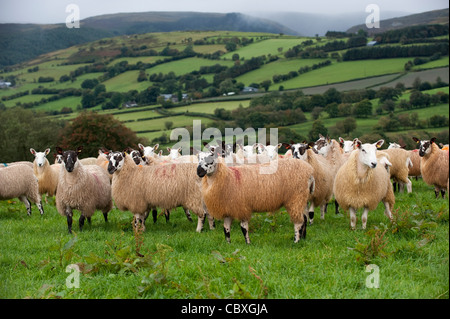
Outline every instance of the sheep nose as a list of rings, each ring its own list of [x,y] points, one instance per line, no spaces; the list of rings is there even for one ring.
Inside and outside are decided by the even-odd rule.
[[[202,178],[203,177],[206,175],[206,170],[205,170],[200,166],[198,166],[197,169],[197,175]]]
[[[372,168],[375,168],[377,166],[377,162],[372,162],[371,165]]]

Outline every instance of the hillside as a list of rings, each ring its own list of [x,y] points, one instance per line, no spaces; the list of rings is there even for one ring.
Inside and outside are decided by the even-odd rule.
[[[427,24],[449,24],[449,9],[435,10],[421,13],[387,19],[381,19],[380,24],[380,28],[376,28],[368,29],[365,24],[359,24],[354,26],[350,28],[345,32],[350,33],[355,33],[362,29],[370,34],[375,34],[384,32],[390,30],[399,29],[407,27],[412,26]]]
[[[278,23],[264,19],[252,17],[238,13],[230,13],[226,14],[216,13],[181,12],[146,12],[144,13],[122,13],[105,15],[87,18],[81,21],[80,29],[69,29],[63,24],[40,25],[36,24],[0,24],[0,68],[30,60],[42,54],[66,48],[75,45],[89,42],[104,38],[120,35],[140,34],[151,32],[164,32],[190,30],[227,30],[234,31],[296,34],[296,32]]]
[[[344,31],[353,26],[365,21],[368,14],[363,10],[356,12],[352,12],[340,14],[327,14],[298,12],[273,12],[257,11],[247,13],[250,15],[267,19],[280,23],[293,30],[303,36],[313,36],[317,35],[321,36],[325,35],[327,31]],[[383,11],[383,17],[390,18],[407,15],[410,13],[393,11]]]

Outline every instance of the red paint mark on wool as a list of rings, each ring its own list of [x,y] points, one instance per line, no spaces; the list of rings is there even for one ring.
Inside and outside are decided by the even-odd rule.
[[[232,170],[237,181],[240,182],[241,178],[241,173],[238,169],[234,167],[230,167],[231,171]]]

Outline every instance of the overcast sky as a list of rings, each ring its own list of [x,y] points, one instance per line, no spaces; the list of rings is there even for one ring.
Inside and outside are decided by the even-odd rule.
[[[123,12],[170,11],[230,12],[273,11],[279,11],[332,14],[336,13],[365,11],[367,5],[373,3],[379,5],[381,20],[383,11],[398,11],[410,13],[416,13],[438,9],[448,8],[447,0],[349,0],[224,0],[115,0],[0,0],[0,23],[64,23],[69,13],[66,13],[66,6],[73,3],[77,5],[80,11],[80,19],[98,15]]]

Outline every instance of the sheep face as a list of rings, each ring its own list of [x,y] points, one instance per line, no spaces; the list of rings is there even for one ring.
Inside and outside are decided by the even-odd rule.
[[[359,151],[359,162],[371,168],[375,168],[377,165],[377,158],[376,153],[378,148],[379,148],[383,145],[384,141],[385,140],[380,140],[375,143],[372,144],[368,143],[362,144],[362,142],[357,139],[355,142],[355,145]]]
[[[296,144],[292,144],[291,147],[293,158],[306,160],[306,152],[309,147],[307,144],[303,143],[298,143]]]
[[[319,133],[319,138],[315,143],[314,150],[315,148],[316,153],[320,154],[326,157],[329,151],[331,144],[331,140],[328,136],[326,137],[325,137],[320,134]]]
[[[167,147],[167,149],[169,152],[169,157],[172,159],[177,159],[181,154],[180,155],[181,151],[181,147],[177,148],[171,148]]]
[[[49,154],[50,150],[50,148],[48,148],[43,152],[37,152],[32,148],[30,149],[31,155],[32,153],[35,157],[36,166],[41,167],[44,165],[46,156]]]
[[[270,158],[271,159],[275,159],[278,155],[278,150],[281,146],[282,144],[280,143],[276,145],[268,145],[264,147],[267,154]],[[260,143],[259,145],[261,145]]]
[[[160,144],[156,144],[152,147],[150,146],[146,146],[146,147],[139,143],[138,146],[145,156],[149,157],[153,157],[155,155],[155,151],[158,149],[159,145]]]
[[[82,146],[78,146],[77,151],[68,150],[70,151],[64,151],[59,147],[56,148],[57,154],[62,156],[62,163],[66,169],[69,173],[73,172],[74,169],[78,160],[78,156],[81,152],[82,150]]]
[[[434,143],[436,138],[434,137],[430,140],[420,140],[415,137],[413,137],[413,139],[419,146],[419,156],[423,157],[431,152],[431,144]]]
[[[209,175],[213,173],[216,169],[217,163],[216,161],[217,157],[217,153],[213,152],[200,152],[197,154],[199,162],[197,169],[197,175],[202,178],[206,175]]]
[[[349,153],[353,151],[354,149],[354,141],[345,140],[341,137],[339,137],[339,141],[340,145],[344,152],[345,153]]]
[[[107,171],[108,169],[109,174],[112,174],[122,168],[124,163],[126,154],[121,152],[114,152],[110,155]]]
[[[130,156],[131,156],[136,165],[147,165],[148,163],[148,158],[144,156],[142,152],[137,150],[131,150],[130,152]],[[108,159],[109,161],[109,156]]]

